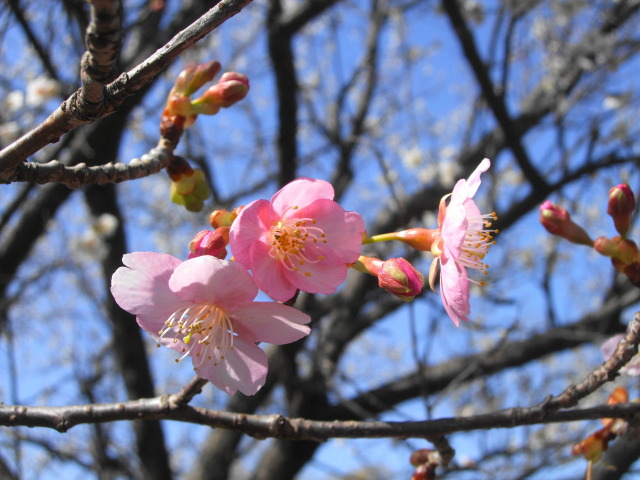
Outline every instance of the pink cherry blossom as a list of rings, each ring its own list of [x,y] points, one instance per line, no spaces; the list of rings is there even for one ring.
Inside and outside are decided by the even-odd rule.
[[[492,220],[498,219],[495,213],[485,215],[481,214],[473,198],[481,182],[480,175],[490,167],[490,160],[485,158],[467,180],[462,179],[457,182],[452,193],[442,198],[439,210],[438,223],[440,227],[431,249],[435,257],[430,270],[429,283],[433,290],[438,267],[440,268],[440,293],[446,312],[454,323],[459,327],[460,321],[467,321],[470,312],[469,299],[469,279],[466,268],[478,269],[486,274],[488,266],[481,262],[493,242],[491,234],[498,231],[489,229]],[[445,203],[449,197],[449,204]]]
[[[601,347],[601,352],[605,361],[610,359],[615,352],[619,342],[624,338],[624,334],[618,334],[611,337],[604,342]],[[632,376],[636,376],[640,375],[640,355],[636,354],[625,366],[620,369],[620,372]]]
[[[277,301],[286,301],[294,297],[297,289],[311,293],[331,294],[346,279],[347,264],[356,261],[360,254],[363,235],[365,230],[363,221],[359,214],[345,210],[334,201],[334,189],[328,182],[309,178],[300,178],[288,183],[269,200],[257,200],[244,207],[233,223],[230,232],[230,244],[235,260],[252,270],[256,283],[261,290]]]
[[[183,261],[169,255],[150,252],[136,252],[123,256],[124,267],[119,268],[112,277],[111,291],[117,303],[125,310],[135,315],[139,325],[156,339],[158,346],[164,345],[183,354],[178,361],[190,355],[197,375],[208,380],[230,395],[238,390],[247,395],[254,395],[264,384],[267,372],[267,356],[255,342],[265,342],[279,345],[296,341],[309,333],[309,316],[291,307],[272,302],[253,302],[258,290],[250,274],[239,263],[205,255]]]

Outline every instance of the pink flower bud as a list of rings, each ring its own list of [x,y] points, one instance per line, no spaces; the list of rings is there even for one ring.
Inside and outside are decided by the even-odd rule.
[[[400,299],[407,302],[413,300],[413,298],[421,292],[424,284],[424,276],[413,267],[408,261],[403,258],[392,258],[383,263],[378,274],[379,286],[389,292],[395,295]]]
[[[228,72],[223,75],[218,83],[208,88],[201,97],[194,100],[191,104],[192,108],[195,113],[208,114],[216,114],[221,107],[226,108],[231,106],[246,97],[249,90],[249,82],[246,76],[235,72]]]
[[[576,244],[581,244],[589,246],[593,246],[593,241],[589,236],[584,229],[571,220],[569,212],[565,209],[547,200],[540,207],[539,219],[542,225],[551,233],[562,237]]]
[[[636,206],[636,202],[633,192],[627,184],[620,184],[610,189],[609,194],[609,199],[607,209],[607,213],[612,217],[616,229],[620,235],[624,237],[628,233],[630,226],[632,214]]]
[[[229,242],[229,227],[220,227],[213,231],[209,231],[207,230],[199,232],[189,244],[189,251],[190,249],[189,259],[204,255],[209,255],[214,256],[220,259],[224,259],[227,255],[226,247]]]

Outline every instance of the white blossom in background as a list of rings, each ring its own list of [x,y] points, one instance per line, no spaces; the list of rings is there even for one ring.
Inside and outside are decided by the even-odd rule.
[[[87,260],[103,259],[109,251],[105,242],[115,233],[119,223],[118,219],[113,215],[106,213],[95,218],[88,229],[78,238],[71,240],[72,250]]]
[[[11,115],[21,109],[24,105],[24,96],[23,92],[18,90],[14,90],[8,94],[4,101],[5,113]]]
[[[20,135],[21,129],[17,122],[8,122],[0,125],[0,140],[3,144],[7,144],[11,143],[17,139]]]
[[[59,90],[59,86],[56,81],[46,76],[42,75],[31,80],[27,83],[26,96],[26,104],[29,106],[38,106],[42,104],[47,100],[56,96]]]

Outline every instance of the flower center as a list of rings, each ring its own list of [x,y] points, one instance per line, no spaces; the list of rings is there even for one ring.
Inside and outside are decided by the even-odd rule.
[[[233,323],[223,308],[207,303],[199,303],[178,310],[171,315],[159,332],[160,338],[170,338],[175,343],[182,341],[185,345],[181,350],[182,356],[176,362],[180,361],[190,354],[196,357],[202,357],[201,361],[205,359],[210,360],[215,356],[214,366],[218,366],[217,360],[223,360],[227,351],[233,349],[233,339],[236,334],[233,329]],[[195,365],[201,362],[194,362]]]
[[[456,260],[457,263],[465,267],[480,270],[486,275],[489,265],[482,262],[491,245],[495,244],[493,234],[498,233],[499,229],[491,229],[493,221],[497,220],[497,214],[493,212],[488,214],[467,218],[468,224],[465,238],[459,256]],[[484,282],[473,282],[479,284],[484,286]]]
[[[320,245],[328,243],[324,231],[320,228],[315,226],[316,220],[308,218],[290,218],[290,219],[278,221],[271,228],[270,242],[271,248],[269,252],[270,256],[280,263],[287,269],[291,271],[297,272],[307,263],[317,263],[324,260],[325,256],[318,254],[314,251],[310,251],[309,246],[314,245]],[[311,276],[311,272],[301,272],[306,276]],[[299,208],[294,206],[293,209]]]

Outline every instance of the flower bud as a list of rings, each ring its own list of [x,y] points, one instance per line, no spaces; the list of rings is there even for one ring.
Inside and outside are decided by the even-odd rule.
[[[624,266],[632,264],[638,260],[639,254],[637,245],[633,241],[616,236],[610,239],[602,236],[597,238],[593,244],[594,248],[598,253],[611,258]]]
[[[202,209],[204,202],[209,196],[209,188],[203,171],[198,169],[192,169],[186,160],[178,156],[174,156],[171,162],[167,168],[167,171],[171,179],[170,196],[172,202],[180,205],[184,205],[188,210],[196,212]]]
[[[210,223],[213,228],[226,227],[230,227],[232,223],[238,215],[235,210],[231,212],[230,211],[223,209],[212,211],[209,218]]]
[[[577,444],[573,445],[572,450],[572,455],[582,455],[585,459],[594,463],[598,462],[602,456],[603,452],[607,449],[611,435],[609,431],[604,428],[589,436]]]
[[[356,262],[351,265],[354,269],[359,271],[363,273],[367,273],[377,277],[381,269],[384,262],[377,258],[364,256],[360,256]]]
[[[412,466],[418,466],[433,461],[433,456],[436,451],[432,449],[423,448],[416,450],[411,454],[410,458],[410,462]]]
[[[627,184],[620,184],[610,189],[609,194],[609,199],[607,209],[607,213],[612,217],[616,229],[622,237],[626,236],[630,228],[631,218],[633,212],[636,206],[636,202],[633,192]]]
[[[544,228],[551,233],[562,237],[576,244],[581,244],[589,246],[593,246],[593,241],[589,236],[584,229],[571,220],[569,212],[565,209],[547,200],[540,207],[539,212],[539,219]]]
[[[226,108],[231,106],[246,97],[249,90],[249,81],[245,75],[235,72],[228,72],[223,75],[218,83],[210,87],[198,98],[191,102],[192,112],[200,114],[216,114],[221,107]]]
[[[186,116],[190,115],[191,111],[191,102],[189,97],[177,94],[173,94],[168,97],[167,102],[165,109],[163,113],[164,116],[173,116],[177,115]]]
[[[408,261],[403,258],[392,258],[383,263],[378,274],[379,286],[389,292],[406,302],[411,301],[417,295],[421,293],[424,283],[424,276],[413,267]]]
[[[214,256],[220,259],[224,259],[227,255],[226,247],[229,242],[229,227],[220,227],[213,231],[206,230],[199,232],[189,244],[189,251],[190,249],[189,259],[203,255],[209,255]]]
[[[220,71],[221,67],[220,63],[217,61],[211,61],[199,65],[186,67],[178,76],[174,85],[173,90],[174,92],[188,97],[200,88],[206,83],[212,80],[216,74]]]

